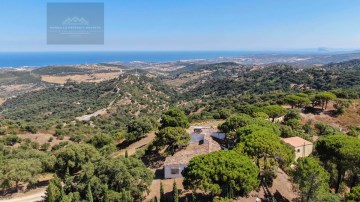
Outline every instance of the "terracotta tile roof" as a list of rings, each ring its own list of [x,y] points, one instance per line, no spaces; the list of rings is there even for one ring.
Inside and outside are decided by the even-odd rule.
[[[302,138],[295,136],[297,137],[283,138],[282,139],[283,141],[288,144],[292,146],[293,147],[299,147],[305,145],[312,145],[313,143],[306,140]]]

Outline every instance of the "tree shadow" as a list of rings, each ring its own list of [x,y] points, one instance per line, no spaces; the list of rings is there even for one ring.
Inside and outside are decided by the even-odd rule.
[[[192,192],[188,192],[183,194],[182,195],[179,199],[180,202],[191,201],[200,201],[198,202],[207,201],[213,201],[213,196],[208,195],[200,193],[193,194]],[[193,199],[193,196],[195,196],[195,199]],[[171,192],[170,192],[171,194],[173,193]]]
[[[288,199],[281,195],[281,194],[277,189],[276,192],[274,194],[274,198],[275,198],[277,202],[290,202]]]
[[[27,185],[27,186],[24,184],[19,184],[18,190],[17,191],[16,187],[12,187],[7,189],[4,189],[0,190],[0,196],[4,197],[5,196],[10,196],[17,193],[25,193],[31,190],[38,188],[47,186],[49,184],[49,180],[43,180],[45,181],[41,181],[31,184]]]
[[[166,157],[162,155],[155,151],[156,152],[150,152],[145,154],[141,159],[146,166],[153,169],[157,169],[161,167],[161,165],[162,167]]]
[[[154,179],[164,179],[164,170],[160,168],[155,170]]]
[[[323,109],[311,107],[306,107],[300,111],[302,111],[302,113],[306,114],[310,114],[308,113],[316,115],[320,115],[320,113],[324,111]]]
[[[41,187],[47,186],[48,185],[50,180],[43,180],[45,181],[36,182],[38,183],[31,184],[27,186],[27,190],[30,190],[35,189]]]
[[[323,113],[329,116],[334,117],[338,117],[340,114],[337,113],[336,110],[330,110],[328,111],[324,111]]]
[[[165,201],[173,201],[173,191],[169,191],[169,192],[164,193],[165,197]]]
[[[142,138],[131,141],[124,140],[124,141],[116,145],[117,149],[120,150],[126,149],[126,148],[135,142],[136,142],[146,137],[142,137]]]

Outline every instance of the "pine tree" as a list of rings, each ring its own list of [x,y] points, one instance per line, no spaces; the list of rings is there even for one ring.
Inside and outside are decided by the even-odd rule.
[[[108,192],[108,190],[105,194],[104,198],[104,202],[109,202],[109,201],[108,194],[109,196]]]
[[[160,182],[160,202],[166,202],[166,200],[164,190],[163,184],[164,183]]]
[[[65,179],[66,179],[70,177],[71,177],[69,169],[69,167],[66,168]]]
[[[68,197],[65,192],[62,186],[61,188],[61,193],[60,200],[58,201],[63,202],[69,202]]]
[[[61,200],[63,193],[64,195],[63,191],[60,179],[56,176],[51,180],[50,181],[46,191],[45,197],[45,201],[50,202],[55,202],[59,201],[60,198]]]
[[[60,195],[59,192],[58,188],[56,186],[52,180],[50,180],[49,184],[46,191],[45,201],[50,202],[56,202],[56,198]]]
[[[131,195],[130,191],[127,191],[123,190],[121,194],[121,196],[122,200],[120,201],[125,202],[132,202],[133,200],[132,196]]]
[[[88,184],[86,196],[88,202],[93,202],[93,197],[90,184]]]
[[[195,192],[192,192],[191,196],[191,200],[192,202],[196,202],[197,201],[196,194]]]
[[[177,185],[174,179],[173,186],[173,202],[179,202],[179,198],[178,193]]]
[[[73,183],[73,178],[70,174],[69,167],[67,167],[66,172],[64,178],[65,187],[67,184],[67,186],[71,185],[72,181]]]

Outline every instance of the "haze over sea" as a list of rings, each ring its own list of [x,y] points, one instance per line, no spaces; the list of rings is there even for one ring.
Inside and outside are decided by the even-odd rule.
[[[266,54],[278,53],[279,54],[291,54],[314,53],[310,51],[302,52],[304,51],[284,51],[280,52],[268,51],[133,51],[129,52],[123,51],[101,52],[92,52],[87,52],[0,52],[0,67],[32,67],[36,66],[59,65],[84,64],[90,64],[106,62],[130,62],[134,61],[153,62],[163,62],[183,60],[208,59],[223,57],[232,57],[249,55]]]

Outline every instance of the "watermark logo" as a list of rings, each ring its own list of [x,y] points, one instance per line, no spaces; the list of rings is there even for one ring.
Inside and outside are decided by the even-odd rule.
[[[82,44],[104,44],[104,3],[47,3],[47,43],[51,45],[52,44],[64,45],[65,44],[71,45]]]
[[[69,18],[65,19],[62,23],[62,25],[69,26],[79,25],[80,26],[85,26],[89,25],[89,22],[83,18],[80,18],[76,16],[72,17],[74,18]]]

